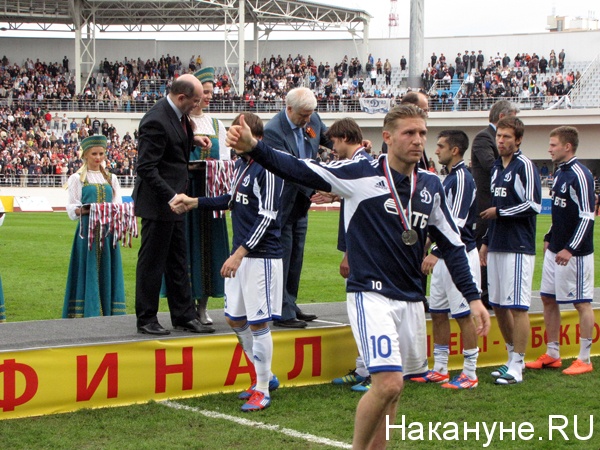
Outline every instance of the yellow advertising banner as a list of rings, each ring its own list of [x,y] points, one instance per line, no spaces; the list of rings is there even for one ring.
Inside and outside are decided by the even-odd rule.
[[[240,391],[250,386],[250,369],[244,353],[234,335],[226,335],[99,345],[7,352],[0,353],[0,419],[14,418],[72,411],[83,408],[118,406],[155,400],[190,397],[217,392]],[[274,345],[273,371],[285,386],[326,383],[353,364],[357,349],[348,326],[273,333]]]
[[[503,339],[495,317],[491,317],[491,331],[486,338],[479,338],[479,349],[478,366],[503,365],[507,359],[507,353]],[[561,358],[575,358],[579,353],[579,337],[578,312],[574,311],[563,311],[561,315],[560,348]],[[546,345],[545,328],[542,314],[530,314],[530,333],[528,346],[526,354],[526,361],[531,361],[536,359],[546,351]],[[449,369],[462,369],[463,361],[460,330],[456,321],[451,320],[451,332]],[[595,316],[595,327],[593,337],[593,343],[597,342],[600,336],[600,310],[594,310]],[[431,368],[433,349],[433,338],[431,332],[431,323],[428,321],[428,354]],[[600,348],[592,346],[592,354],[600,354]]]
[[[13,212],[14,197],[12,196],[0,196],[0,201],[3,204],[5,212]]]
[[[7,351],[0,353],[0,419],[5,419],[68,412],[83,408],[118,406],[149,401],[191,397],[212,393],[244,390],[250,385],[250,367],[243,351],[234,335],[226,335],[94,345],[77,346],[19,351]],[[346,325],[328,328],[312,328],[295,331],[273,332],[274,346],[273,370],[283,386],[329,383],[332,378],[343,375],[349,367],[354,367],[357,350],[350,328]],[[494,317],[489,337],[480,338],[479,366],[504,364],[506,357],[506,350]],[[562,313],[561,344],[561,355],[566,358],[576,356],[579,350],[578,315],[574,310]],[[544,325],[542,314],[531,314],[531,332],[527,360],[533,360],[545,351]],[[455,322],[451,320],[450,369],[461,368],[463,363],[460,332]],[[427,321],[430,364],[433,345],[431,321]],[[597,324],[592,342],[598,342],[600,330]],[[596,324],[600,321],[600,310],[595,310]],[[597,355],[598,345],[591,348]]]

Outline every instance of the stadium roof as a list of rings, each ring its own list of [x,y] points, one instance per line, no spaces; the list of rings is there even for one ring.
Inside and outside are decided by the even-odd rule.
[[[99,31],[107,32],[112,31],[150,32],[165,31],[224,31],[232,16],[238,13],[239,0],[165,0],[157,1],[135,0],[118,1],[112,0],[0,0],[0,25],[3,30],[74,31],[83,24],[94,24]],[[329,6],[313,2],[286,0],[245,0],[245,24],[256,23],[267,31],[339,31],[344,28],[349,31],[362,31],[372,16],[365,11],[347,8]]]

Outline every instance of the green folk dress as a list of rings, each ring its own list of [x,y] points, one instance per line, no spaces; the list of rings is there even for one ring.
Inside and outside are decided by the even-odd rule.
[[[224,280],[220,274],[221,267],[229,255],[229,242],[225,215],[215,218],[212,211],[205,211],[194,209],[187,214],[186,227],[192,296],[195,299],[210,297],[220,298],[224,296]],[[189,160],[194,161],[212,159],[216,160],[223,159],[225,145],[224,141],[225,127],[217,120],[204,115],[200,118],[190,117],[196,124],[195,134],[200,134],[210,137],[212,144],[211,150],[207,151],[194,147]],[[206,197],[206,173],[205,169],[198,171],[190,171],[190,178],[188,186],[188,195],[192,197]]]
[[[112,235],[105,232],[102,249],[100,246],[100,228],[96,228],[96,235],[90,251],[88,247],[88,232],[89,216],[84,215],[78,223],[72,248],[62,318],[77,318],[126,314],[124,282],[121,257],[119,245],[113,248]],[[91,184],[86,179],[81,190],[81,204],[112,202],[113,198],[113,190],[110,184]],[[78,177],[79,173],[71,176]]]

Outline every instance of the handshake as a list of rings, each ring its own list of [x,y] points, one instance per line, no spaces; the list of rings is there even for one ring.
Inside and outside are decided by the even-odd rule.
[[[177,214],[181,214],[190,211],[190,210],[198,207],[198,199],[189,197],[185,194],[181,193],[176,195],[169,203],[171,210]]]

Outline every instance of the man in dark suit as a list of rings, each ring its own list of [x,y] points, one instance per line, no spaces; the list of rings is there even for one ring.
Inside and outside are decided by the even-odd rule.
[[[312,190],[292,183],[285,183],[281,199],[281,241],[284,253],[283,261],[284,287],[282,321],[274,321],[274,325],[289,328],[305,328],[308,322],[318,318],[313,314],[303,313],[296,304],[303,259],[308,220],[307,215],[311,202]],[[332,149],[332,144],[325,135],[327,128],[315,110],[318,103],[313,92],[306,88],[295,88],[286,95],[286,107],[271,119],[265,127],[264,140],[269,146],[289,153],[301,159],[316,159],[320,144]]]
[[[475,237],[478,249],[480,249],[482,244],[482,240],[488,228],[488,221],[480,218],[479,214],[487,209],[491,207],[491,194],[490,190],[491,182],[491,171],[492,167],[499,156],[496,144],[496,125],[501,118],[511,115],[516,115],[519,111],[518,107],[507,100],[500,100],[495,103],[490,110],[489,115],[489,125],[478,133],[473,140],[471,150],[471,170],[475,181],[477,192],[476,191],[477,214]],[[482,294],[481,298],[484,304],[489,308],[487,286],[487,270],[486,266],[481,266],[481,282]]]
[[[188,178],[188,160],[194,139],[192,128],[187,115],[203,99],[203,86],[193,75],[185,74],[174,81],[167,97],[157,102],[140,121],[139,134],[137,177],[133,193],[136,215],[142,218],[141,242],[136,273],[136,304],[137,326],[139,334],[166,335],[171,333],[158,323],[157,316],[161,281],[164,274],[172,323],[175,329],[199,333],[210,333],[216,331],[212,327],[201,324],[196,318],[196,312],[190,289],[183,217],[171,211],[170,204],[177,196],[185,191]]]
[[[485,58],[481,50],[478,51],[477,60],[477,70],[481,72],[482,71],[484,62],[485,62]]]

